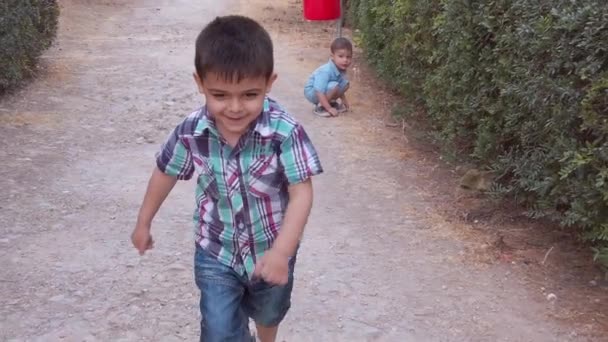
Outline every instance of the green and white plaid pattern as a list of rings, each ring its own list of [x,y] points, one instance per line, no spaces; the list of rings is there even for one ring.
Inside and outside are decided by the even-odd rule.
[[[252,275],[257,260],[271,247],[279,232],[288,201],[288,185],[302,182],[323,171],[316,151],[304,129],[274,101],[267,97],[262,113],[233,149],[220,136],[210,115],[205,107],[191,114],[171,133],[157,157],[157,165],[160,170],[169,175],[186,180],[197,174],[196,207],[194,218],[196,241],[203,248],[240,274]]]

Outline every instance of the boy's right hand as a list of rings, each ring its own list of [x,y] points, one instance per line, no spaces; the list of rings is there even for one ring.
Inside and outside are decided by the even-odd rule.
[[[150,226],[138,226],[134,230],[131,236],[132,243],[134,247],[138,250],[140,255],[142,255],[148,250],[154,248],[154,242],[152,237],[150,233]]]
[[[331,116],[338,116],[338,110],[335,108],[331,107],[328,111],[329,112]]]

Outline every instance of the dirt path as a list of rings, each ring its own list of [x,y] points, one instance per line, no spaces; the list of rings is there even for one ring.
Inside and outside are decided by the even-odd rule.
[[[354,114],[337,119],[325,120],[313,117],[302,95],[302,85],[309,71],[326,58],[326,42],[307,37],[301,26],[291,25],[298,2],[240,1],[138,0],[134,1],[64,0],[58,44],[43,57],[48,73],[20,93],[0,103],[0,189],[0,259],[2,266],[0,285],[0,341],[168,341],[195,340],[198,332],[197,292],[192,279],[192,238],[191,233],[192,183],[179,184],[155,221],[156,250],[142,258],[132,251],[128,238],[159,143],[180,118],[201,104],[191,77],[194,36],[205,22],[217,15],[237,11],[258,17],[270,27],[276,44],[277,66],[280,78],[273,94],[304,123],[320,151],[327,172],[316,181],[316,203],[299,260],[293,309],[279,334],[286,341],[589,341],[595,324],[568,326],[550,319],[560,305],[546,300],[543,294],[525,285],[510,264],[478,266],[464,259],[467,243],[453,236],[450,223],[440,217],[421,191],[431,181],[424,172],[425,164],[409,150],[404,150],[402,138],[365,115],[381,106],[367,96],[374,88],[355,71]]]

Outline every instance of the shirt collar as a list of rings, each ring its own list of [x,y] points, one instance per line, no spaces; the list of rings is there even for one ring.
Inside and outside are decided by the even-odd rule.
[[[337,76],[341,75],[341,71],[339,70],[337,66],[331,58],[329,61],[330,68],[333,73]]]
[[[269,97],[265,97],[263,106],[262,113],[252,125],[253,131],[258,133],[263,137],[269,137],[272,135],[272,131],[270,121],[270,113],[271,109]],[[216,127],[215,122],[208,111],[206,104],[200,111],[197,125],[194,132],[194,136],[202,136],[207,131],[219,137],[219,133]]]

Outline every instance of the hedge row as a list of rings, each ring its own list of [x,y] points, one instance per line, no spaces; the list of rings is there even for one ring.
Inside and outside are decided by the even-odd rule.
[[[517,198],[529,207],[532,217],[551,217],[567,227],[582,228],[583,236],[599,245],[597,257],[608,261],[608,226],[608,2],[600,0],[348,0],[350,19],[358,29],[368,58],[378,71],[408,98],[425,107],[427,115],[444,146],[476,159],[478,163],[495,171],[499,177],[493,191]]]
[[[19,85],[24,79],[34,74],[37,60],[41,53],[51,45],[56,33],[59,10],[56,0],[2,0],[0,4],[0,93]]]

